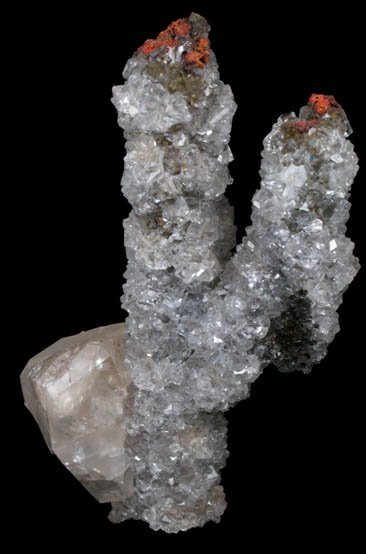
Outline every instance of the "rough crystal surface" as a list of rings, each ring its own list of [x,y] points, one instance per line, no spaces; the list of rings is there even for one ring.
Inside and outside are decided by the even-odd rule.
[[[124,67],[125,84],[113,86],[113,101],[127,143],[122,188],[133,209],[124,224],[128,261],[122,304],[128,313],[126,331],[113,325],[113,340],[108,334],[73,351],[67,342],[32,359],[23,374],[23,389],[27,405],[37,419],[49,445],[82,482],[92,483],[92,491],[101,501],[112,500],[111,521],[118,522],[130,518],[146,520],[152,529],[175,532],[219,520],[226,505],[219,474],[226,461],[226,421],[222,412],[249,395],[250,386],[268,364],[273,363],[282,371],[300,370],[307,372],[322,359],[339,328],[337,311],[345,291],[360,267],[349,238],[345,235],[350,206],[348,195],[359,165],[348,137],[352,131],[344,111],[331,95],[313,94],[298,116],[293,112],[280,117],[264,140],[260,172],[261,184],[254,196],[251,224],[234,254],[235,234],[233,211],[223,193],[232,180],[227,166],[233,158],[228,143],[236,106],[230,86],[222,82],[208,38],[209,24],[199,15],[193,14],[187,19],[175,21],[155,39],[146,40]],[[119,345],[109,369],[100,371],[96,360],[111,342]],[[89,442],[81,461],[75,462],[78,443]],[[93,455],[100,461],[96,477]],[[108,375],[117,380],[109,387]]]
[[[227,167],[232,157],[228,144],[232,120],[236,107],[230,87],[220,81],[216,60],[211,49],[199,66],[192,65],[184,52],[196,46],[193,31],[190,36],[174,36],[175,45],[166,44],[167,36],[162,34],[158,41],[146,42],[127,64],[124,73],[127,83],[113,88],[113,100],[127,143],[122,189],[134,209],[124,224],[128,264],[122,302],[129,314],[125,361],[137,388],[129,431],[136,444],[144,444],[144,460],[136,468],[136,503],[133,509],[114,504],[112,518],[143,517],[154,529],[176,530],[203,523],[211,514],[202,514],[195,522],[187,520],[185,514],[198,483],[205,483],[206,472],[200,464],[192,465],[189,484],[178,478],[182,460],[169,464],[163,450],[156,459],[156,445],[163,439],[174,443],[175,429],[197,413],[212,418],[249,394],[250,385],[271,361],[282,371],[298,369],[306,372],[324,357],[328,345],[339,328],[337,310],[344,291],[358,271],[358,261],[352,254],[353,244],[344,234],[349,212],[349,190],[357,170],[357,158],[347,138],[351,130],[343,110],[332,97],[313,95],[298,117],[293,113],[280,117],[264,141],[261,169],[261,186],[253,198],[252,224],[232,257],[231,252],[234,242],[233,213],[223,193],[232,180]],[[164,499],[173,497],[169,483],[175,481],[175,513],[167,512]],[[143,87],[151,91],[159,83],[162,88],[151,103],[148,95],[140,94]],[[199,21],[207,36],[208,27],[202,18],[191,15],[192,27]],[[216,499],[218,513],[225,509],[222,495]],[[217,473],[221,466],[212,455],[210,463]],[[178,97],[185,102],[185,108],[175,109]],[[200,490],[199,496],[204,506],[208,494]],[[170,97],[171,110],[167,109],[166,99]]]

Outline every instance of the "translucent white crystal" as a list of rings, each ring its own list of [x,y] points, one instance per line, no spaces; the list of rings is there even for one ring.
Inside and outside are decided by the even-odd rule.
[[[39,425],[50,449],[95,497],[101,502],[110,502],[132,494],[132,485],[124,445],[126,437],[126,420],[124,408],[130,377],[122,362],[125,331],[125,323],[106,326],[61,339],[31,359],[21,374],[21,382],[25,403]]]

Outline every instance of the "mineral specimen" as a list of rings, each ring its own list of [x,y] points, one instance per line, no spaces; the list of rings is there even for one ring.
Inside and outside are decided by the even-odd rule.
[[[112,501],[111,521],[117,522],[130,518],[146,520],[152,529],[175,532],[219,520],[226,506],[219,475],[227,456],[225,410],[249,394],[250,385],[270,362],[283,371],[298,369],[307,372],[322,359],[339,328],[337,310],[345,290],[360,268],[352,253],[353,243],[345,236],[350,188],[358,168],[352,144],[346,139],[352,132],[344,111],[331,95],[313,94],[297,116],[292,112],[279,118],[264,141],[261,169],[261,186],[253,198],[252,223],[234,255],[235,235],[232,210],[223,192],[232,181],[227,167],[233,156],[228,145],[236,105],[230,86],[220,81],[216,60],[208,39],[209,26],[205,19],[195,14],[174,22],[155,39],[147,40],[126,64],[123,85],[113,87],[113,101],[127,142],[122,188],[133,209],[124,224],[128,264],[122,302],[129,315],[125,324],[110,326],[62,340],[29,361],[21,377],[26,404],[39,424],[51,449],[100,502]]]

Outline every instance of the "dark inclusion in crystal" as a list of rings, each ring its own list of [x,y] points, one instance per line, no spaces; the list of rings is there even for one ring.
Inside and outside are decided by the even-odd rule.
[[[281,371],[285,372],[300,369],[306,372],[310,372],[312,364],[311,357],[311,348],[314,343],[312,336],[311,307],[311,301],[307,298],[307,294],[305,290],[300,290],[288,297],[284,310],[276,317],[271,322],[270,328],[266,337],[265,341],[268,359]]]

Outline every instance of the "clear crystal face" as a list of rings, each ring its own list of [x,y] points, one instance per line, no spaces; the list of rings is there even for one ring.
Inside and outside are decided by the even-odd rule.
[[[123,347],[125,332],[125,324],[116,324],[95,329],[62,339],[46,349],[30,360],[21,375],[21,383],[26,405],[38,423],[50,449],[85,487],[101,502],[110,502],[132,493],[128,475],[128,465],[124,445],[126,437],[126,421],[124,405],[127,395],[127,388],[131,378],[123,364]]]

